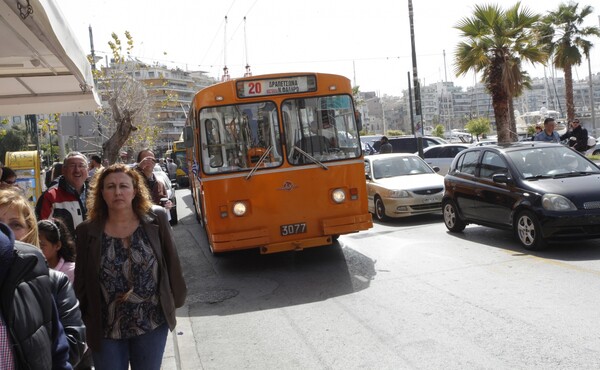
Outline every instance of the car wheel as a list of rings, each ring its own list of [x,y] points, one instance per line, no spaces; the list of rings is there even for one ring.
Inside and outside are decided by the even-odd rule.
[[[384,204],[382,200],[379,196],[375,196],[375,215],[378,221],[384,221],[388,220],[388,216],[386,216],[385,212],[385,208]]]
[[[460,232],[464,230],[466,226],[466,224],[460,217],[458,213],[457,208],[455,204],[452,200],[445,200],[442,207],[443,211],[443,216],[445,225],[449,231],[454,232]]]
[[[537,218],[533,212],[526,210],[518,214],[515,222],[514,229],[516,236],[525,249],[532,250],[541,250],[547,247],[547,243],[542,237],[540,224]]]

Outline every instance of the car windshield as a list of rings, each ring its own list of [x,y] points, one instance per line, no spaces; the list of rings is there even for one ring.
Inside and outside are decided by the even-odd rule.
[[[525,179],[532,180],[546,178],[552,178],[578,176],[593,174],[600,174],[600,169],[592,163],[573,151],[573,150],[561,145],[537,148],[530,148],[522,150],[509,152],[507,154],[521,175]]]
[[[429,173],[435,173],[421,158],[414,156],[408,156],[406,157],[395,157],[380,159],[373,161],[373,175],[375,179],[387,178],[408,175],[413,175]]]

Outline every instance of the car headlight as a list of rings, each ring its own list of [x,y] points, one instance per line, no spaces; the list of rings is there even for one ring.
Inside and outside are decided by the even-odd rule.
[[[247,211],[247,207],[245,203],[243,202],[236,202],[233,206],[233,213],[237,216],[243,216]]]
[[[555,194],[546,194],[542,196],[542,205],[545,210],[558,211],[572,211],[577,209],[573,203],[567,198],[561,195]]]
[[[345,201],[346,195],[343,189],[334,189],[332,193],[332,200],[336,203],[341,203]]]
[[[389,195],[392,198],[406,198],[410,197],[410,193],[408,191],[404,190],[390,190]]]

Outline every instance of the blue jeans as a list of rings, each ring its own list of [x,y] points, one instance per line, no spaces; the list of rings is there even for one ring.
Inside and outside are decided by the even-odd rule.
[[[168,325],[165,323],[152,331],[132,338],[116,340],[103,338],[101,342],[101,347],[99,351],[92,351],[93,362],[96,370],[128,370],[131,363],[131,370],[160,370],[161,365],[168,332]]]

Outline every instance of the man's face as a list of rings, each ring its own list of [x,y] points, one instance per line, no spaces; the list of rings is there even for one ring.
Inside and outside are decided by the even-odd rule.
[[[88,177],[88,165],[85,159],[79,156],[68,158],[64,167],[63,168],[63,174],[68,184],[77,190],[81,190],[83,186],[85,181]]]
[[[141,153],[140,157],[140,161],[138,165],[142,170],[142,171],[151,173],[154,168],[154,166],[157,161],[155,158],[154,154],[150,151],[145,151]]]
[[[555,126],[555,122],[553,121],[552,121],[544,124],[545,131],[550,133],[554,131]]]

